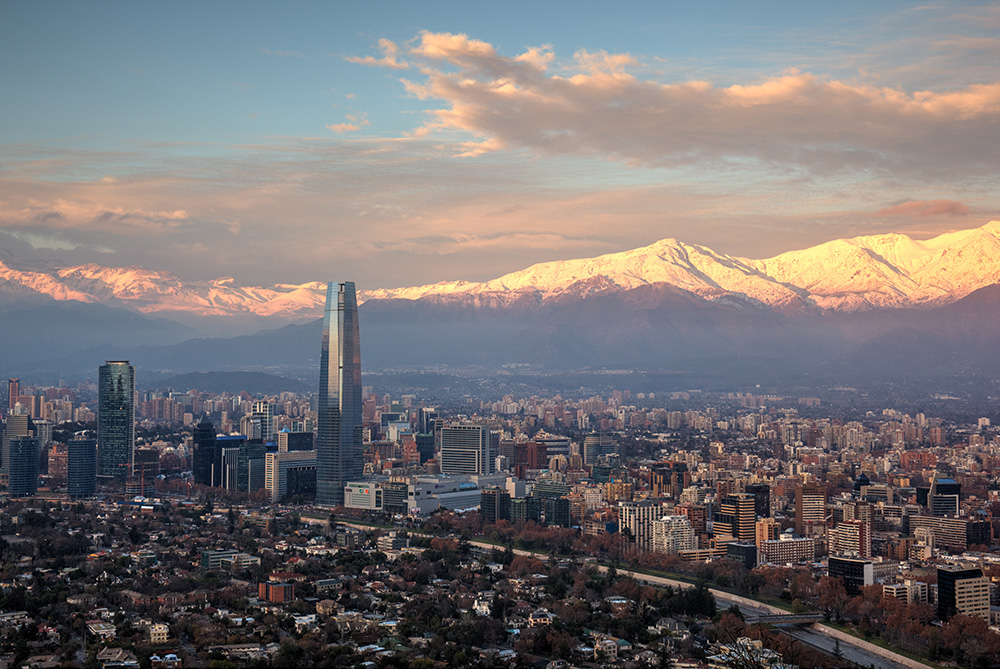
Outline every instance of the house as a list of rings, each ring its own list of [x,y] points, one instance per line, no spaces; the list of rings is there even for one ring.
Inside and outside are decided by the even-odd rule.
[[[530,627],[546,626],[551,624],[556,619],[555,615],[543,609],[536,610],[529,615],[528,622]]]
[[[129,651],[121,648],[105,648],[98,652],[96,659],[104,669],[130,669],[139,667],[139,662],[135,655]]]

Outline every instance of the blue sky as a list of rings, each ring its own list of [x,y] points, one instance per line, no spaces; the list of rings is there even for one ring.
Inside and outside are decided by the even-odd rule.
[[[923,236],[980,225],[999,215],[997,137],[1000,129],[1000,4],[904,3],[289,2],[5,2],[0,17],[0,260],[20,266],[77,264],[140,265],[194,279],[230,275],[255,284],[353,278],[366,289],[457,279],[488,279],[536,262],[619,251],[670,236],[748,257],[764,257],[842,236],[897,231]]]

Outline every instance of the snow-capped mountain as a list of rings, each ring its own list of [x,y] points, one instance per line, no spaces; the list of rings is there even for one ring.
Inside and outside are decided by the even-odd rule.
[[[1000,220],[979,228],[944,234],[928,240],[915,240],[903,234],[884,234],[838,240],[760,260],[736,257],[668,238],[645,247],[586,259],[546,262],[482,283],[458,281],[415,287],[365,292],[366,299],[419,299],[432,296],[471,299],[478,302],[500,304],[531,294],[543,300],[559,296],[666,283],[709,300],[737,296],[778,308],[812,305],[825,310],[850,311],[877,308],[893,308],[953,302],[984,286],[1000,283]]]
[[[665,284],[710,301],[762,304],[781,310],[798,309],[848,311],[944,304],[956,301],[982,287],[1000,283],[1000,220],[979,228],[944,234],[929,240],[915,240],[903,234],[874,235],[839,240],[761,260],[737,257],[668,238],[642,248],[590,258],[542,263],[483,283],[456,281],[416,287],[362,291],[363,300],[415,300],[425,298],[477,306],[504,306],[527,299],[535,303],[586,297],[611,291]],[[207,281],[183,281],[172,274],[135,267],[111,268],[92,264],[49,271],[17,271],[0,262],[0,293],[44,295],[59,300],[72,300],[123,307],[144,313],[182,313],[201,316],[264,316],[288,320],[320,316],[326,293],[322,282],[264,287],[238,285],[231,277]]]
[[[239,286],[234,279],[226,277],[208,281],[183,281],[168,272],[153,271],[138,267],[113,268],[92,264],[63,268],[52,272],[17,271],[0,262],[0,291],[17,294],[40,294],[62,301],[66,300],[122,306],[143,313],[180,312],[203,316],[253,315],[291,318],[314,317],[321,311],[325,298],[325,284],[309,283],[298,285],[279,284],[271,287]]]

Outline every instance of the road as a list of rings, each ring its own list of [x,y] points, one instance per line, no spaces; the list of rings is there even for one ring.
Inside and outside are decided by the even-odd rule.
[[[898,655],[899,661],[888,659],[861,646],[859,640],[850,637],[840,642],[840,654],[846,659],[862,667],[873,667],[877,669],[911,669],[915,666],[931,668]],[[765,614],[786,614],[786,610],[764,603],[737,596],[721,590],[710,588],[710,592],[715,596],[720,608],[728,608],[735,604],[746,614],[760,615]],[[780,630],[804,643],[831,654],[836,654],[836,640],[831,636],[812,627],[798,626],[789,626]],[[655,585],[687,588],[694,586],[688,582],[618,568],[616,573],[632,577],[637,580]],[[469,541],[471,545],[488,549],[497,547],[492,544],[478,541]],[[531,556],[539,556],[536,552],[514,549],[515,554]],[[606,572],[608,567],[601,565],[594,565],[599,571]]]

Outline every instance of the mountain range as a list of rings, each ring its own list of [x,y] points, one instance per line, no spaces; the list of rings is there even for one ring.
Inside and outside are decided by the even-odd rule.
[[[361,291],[361,300],[427,298],[499,306],[527,298],[544,301],[569,295],[581,298],[608,290],[624,290],[656,284],[667,284],[709,301],[734,300],[757,303],[782,310],[808,308],[824,310],[850,311],[944,304],[955,301],[984,286],[1000,283],[1000,221],[993,221],[979,228],[948,233],[928,240],[916,240],[904,234],[882,234],[838,240],[760,260],[737,257],[673,239],[664,239],[648,246],[593,258],[546,262],[484,282],[453,281],[415,287]],[[58,301],[73,301],[119,307],[144,314],[239,317],[248,315],[270,318],[272,326],[320,316],[325,296],[325,283],[281,284],[268,287],[239,285],[231,276],[208,281],[184,281],[171,274],[137,267],[114,268],[91,264],[44,271],[15,269],[0,261],[0,293],[6,297],[45,296]]]
[[[837,240],[761,260],[741,258],[670,238],[633,250],[586,259],[546,262],[483,283],[456,281],[416,287],[361,291],[362,350],[366,369],[417,368],[445,365],[495,369],[514,364],[544,370],[621,368],[662,372],[689,386],[694,382],[745,383],[773,380],[833,383],[880,374],[885,378],[943,378],[966,374],[1000,374],[1000,261],[1000,221],[920,241],[898,233]],[[282,374],[310,381],[318,361],[319,326],[325,283],[265,287],[241,286],[231,278],[187,283],[167,273],[134,267],[112,268],[90,265],[44,270],[20,269],[0,262],[1,369],[22,375],[93,370],[102,359],[121,358],[164,374],[245,370]]]

